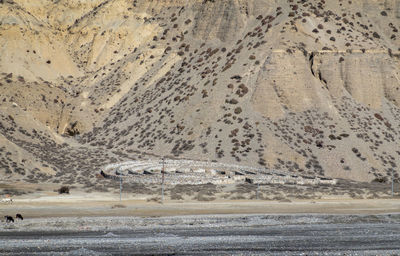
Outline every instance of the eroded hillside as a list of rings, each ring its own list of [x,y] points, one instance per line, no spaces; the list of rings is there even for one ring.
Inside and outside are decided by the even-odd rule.
[[[19,180],[29,182],[53,182],[91,184],[100,168],[104,164],[132,159],[165,157],[215,161],[276,169],[299,174],[368,181],[392,176],[392,170],[398,180],[400,140],[400,2],[387,0],[350,1],[264,0],[168,0],[134,0],[50,1],[2,0],[0,5],[0,175],[6,180]]]

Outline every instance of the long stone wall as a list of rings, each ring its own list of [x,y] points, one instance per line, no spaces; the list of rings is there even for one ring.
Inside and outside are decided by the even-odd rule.
[[[113,177],[121,176],[127,182],[136,182],[148,184],[160,184],[162,181],[162,171],[164,166],[164,182],[171,185],[184,184],[204,184],[208,183],[217,184],[231,184],[243,182],[247,182],[255,184],[287,184],[310,185],[326,184],[333,185],[337,183],[337,180],[323,177],[310,177],[294,175],[289,173],[246,166],[236,165],[221,163],[202,161],[180,160],[149,160],[147,161],[131,161],[106,165],[103,169],[104,176]]]

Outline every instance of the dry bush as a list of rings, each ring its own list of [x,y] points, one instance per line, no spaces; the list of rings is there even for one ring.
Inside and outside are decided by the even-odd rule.
[[[67,186],[63,186],[59,188],[58,191],[59,194],[69,194],[70,192],[70,188]]]
[[[233,196],[232,195],[231,200],[245,200],[246,199],[243,195],[239,194],[235,196]]]
[[[183,196],[177,193],[171,193],[170,198],[172,200],[182,200],[185,198],[181,197]]]
[[[371,182],[378,183],[387,183],[388,181],[387,177],[377,177]]]
[[[116,204],[110,207],[113,209],[118,208],[126,208],[126,205],[120,204]]]
[[[241,107],[237,107],[236,109],[235,107],[234,113],[236,114],[240,114],[242,111]]]
[[[208,197],[208,193],[204,191],[200,191],[202,192],[198,192],[198,193],[193,199],[200,201],[212,201],[216,199],[215,197],[209,196]]]
[[[159,197],[151,197],[153,198],[149,198],[148,197],[147,202],[154,202],[161,203],[161,198]]]

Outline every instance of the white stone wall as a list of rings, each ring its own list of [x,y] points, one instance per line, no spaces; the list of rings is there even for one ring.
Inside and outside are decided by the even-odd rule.
[[[164,160],[165,174],[165,183],[173,185],[180,184],[204,184],[208,183],[217,184],[230,184],[243,182],[248,178],[255,184],[289,184],[308,185],[327,184],[332,185],[336,184],[337,180],[317,177],[303,177],[273,170],[269,170],[245,166],[234,165],[202,161],[180,160]],[[161,172],[163,164],[161,160],[149,160],[147,161],[132,161],[115,164],[111,164],[104,167],[104,171],[111,175],[115,175],[115,171],[122,173],[126,182],[137,182],[149,184],[161,184]],[[244,175],[236,175],[234,171],[239,171]],[[147,171],[153,174],[144,174],[143,171]],[[130,175],[129,172],[137,173],[137,175]]]

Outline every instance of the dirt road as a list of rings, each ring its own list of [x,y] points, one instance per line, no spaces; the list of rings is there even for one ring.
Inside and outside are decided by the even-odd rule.
[[[9,215],[14,215],[18,212],[30,218],[47,217],[80,216],[168,216],[183,215],[206,214],[240,214],[305,213],[336,214],[371,214],[394,213],[400,212],[400,199],[374,199],[352,200],[339,199],[325,200],[302,200],[287,202],[255,200],[217,200],[210,202],[188,201],[166,201],[162,204],[155,202],[146,202],[146,200],[124,200],[120,202],[114,198],[99,197],[53,196],[48,198],[26,199],[15,200],[15,203],[11,205],[0,205],[0,216]]]

